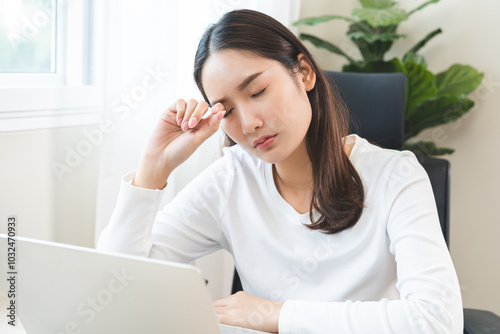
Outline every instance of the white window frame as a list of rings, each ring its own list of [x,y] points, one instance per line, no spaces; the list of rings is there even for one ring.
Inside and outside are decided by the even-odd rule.
[[[95,124],[99,123],[102,107],[102,85],[96,74],[102,70],[99,45],[103,45],[100,37],[93,33],[96,29],[95,25],[104,22],[95,15],[101,14],[96,11],[92,0],[56,0],[62,11],[66,11],[65,15],[58,15],[58,24],[62,24],[65,29],[60,29],[65,33],[57,34],[57,43],[66,42],[65,52],[57,54],[64,70],[54,74],[0,74],[0,83],[6,78],[12,79],[15,75],[17,81],[9,81],[9,86],[0,86],[0,132],[5,132]]]

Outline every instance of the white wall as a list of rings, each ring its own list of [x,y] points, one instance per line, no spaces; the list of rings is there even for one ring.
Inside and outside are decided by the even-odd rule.
[[[99,148],[95,145],[86,157],[82,157],[80,163],[76,160],[71,172],[65,173],[59,179],[51,166],[54,161],[65,165],[69,150],[77,149],[77,145],[85,139],[84,132],[94,128],[88,125],[87,127],[73,127],[45,130],[27,131],[0,133],[0,219],[6,223],[0,223],[0,233],[6,233],[7,216],[14,215],[18,216],[17,235],[84,246],[93,247],[96,194]]]
[[[483,84],[472,97],[476,102],[476,107],[466,116],[454,123],[424,131],[418,139],[433,139],[441,146],[454,148],[456,152],[447,158],[451,163],[451,177],[450,250],[461,284],[464,307],[487,309],[500,314],[500,202],[498,192],[500,188],[500,149],[497,145],[500,141],[500,68],[498,64],[500,57],[500,43],[498,37],[500,26],[498,15],[500,11],[500,0],[442,0],[438,3],[431,5],[401,24],[399,32],[407,35],[407,39],[396,42],[388,57],[401,55],[429,32],[441,26],[443,32],[422,49],[421,54],[425,56],[431,71],[438,72],[445,70],[453,63],[468,64],[485,73]],[[353,8],[360,7],[359,1],[353,0],[331,1],[327,0],[312,0],[302,2],[301,18],[332,14],[349,16]],[[341,21],[333,21],[313,27],[304,27],[300,30],[326,39],[346,49],[349,45],[345,36],[347,24]],[[324,50],[319,50],[307,43],[322,67],[329,70],[340,70],[345,60]],[[402,7],[409,10],[425,1],[402,0]]]

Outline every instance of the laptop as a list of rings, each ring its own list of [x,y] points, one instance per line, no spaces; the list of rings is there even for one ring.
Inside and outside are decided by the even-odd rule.
[[[10,301],[8,291],[15,293],[15,313],[27,333],[62,334],[70,333],[95,334],[125,333],[220,334],[246,334],[262,332],[219,324],[204,280],[199,269],[191,265],[169,262],[134,256],[104,253],[94,249],[20,237],[15,238],[15,260],[7,258],[8,239],[6,235],[0,233],[0,269],[1,285],[4,291],[2,300],[8,305],[0,305],[5,314]],[[0,323],[0,328],[12,328],[4,319]]]

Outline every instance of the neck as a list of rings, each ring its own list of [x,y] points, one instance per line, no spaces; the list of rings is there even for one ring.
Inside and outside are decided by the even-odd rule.
[[[299,194],[305,195],[307,196],[311,194],[314,184],[312,165],[305,144],[305,139],[295,152],[290,155],[287,159],[279,163],[273,164],[273,176],[276,185],[281,194],[283,189]],[[344,145],[344,150],[348,158],[355,143],[348,145]]]
[[[285,188],[290,191],[293,191],[299,193],[311,193],[313,188],[313,180],[312,165],[305,146],[305,140],[295,152],[282,162],[273,164],[273,174],[278,190]]]

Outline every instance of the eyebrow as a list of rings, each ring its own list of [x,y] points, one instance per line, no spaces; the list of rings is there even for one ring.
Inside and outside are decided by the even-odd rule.
[[[262,74],[264,72],[257,72],[247,77],[241,84],[237,86],[238,91],[240,91],[240,92],[247,88],[253,80]],[[227,98],[225,97],[221,99],[214,102],[214,103],[210,105],[213,106],[220,102],[220,103],[224,104],[226,102]]]

